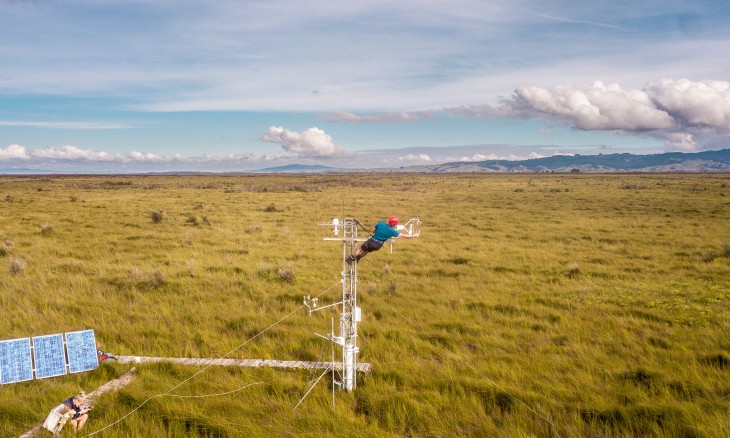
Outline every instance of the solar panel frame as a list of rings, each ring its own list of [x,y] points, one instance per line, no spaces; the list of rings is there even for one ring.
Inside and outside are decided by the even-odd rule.
[[[98,367],[98,359],[94,333],[94,330],[82,330],[84,331],[66,332],[66,346],[68,355],[69,373],[75,373],[92,370]]]
[[[36,379],[46,378],[66,375],[67,367],[66,355],[64,345],[63,334],[48,335],[33,337],[33,354],[35,365],[35,375]]]
[[[18,339],[0,341],[0,383],[5,384],[33,380],[33,369],[31,355],[31,343],[30,338],[22,338]]]

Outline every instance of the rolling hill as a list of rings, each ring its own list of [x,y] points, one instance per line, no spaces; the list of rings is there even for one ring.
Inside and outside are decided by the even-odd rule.
[[[617,154],[582,155],[558,155],[550,157],[516,161],[502,160],[491,160],[476,162],[454,162],[429,166],[412,166],[410,170],[440,173],[451,172],[605,172],[730,172],[730,149],[723,150],[688,153],[675,152],[649,155],[636,155],[627,153]]]

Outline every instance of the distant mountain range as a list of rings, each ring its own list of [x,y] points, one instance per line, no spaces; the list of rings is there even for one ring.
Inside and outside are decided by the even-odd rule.
[[[388,168],[359,169],[312,165],[293,164],[235,173],[335,173],[358,172],[410,172],[433,173],[499,173],[522,172],[585,172],[589,173],[612,172],[730,172],[730,149],[689,153],[676,152],[647,155],[636,155],[627,153],[617,154],[577,155],[558,155],[549,157],[515,161],[505,160],[490,160],[475,162],[453,162],[431,165],[423,165]],[[33,169],[19,169],[0,169],[0,174],[38,174],[73,173]],[[175,171],[161,173],[180,174],[212,173],[214,172]]]
[[[730,172],[730,149],[692,153],[681,153],[677,152],[647,155],[636,155],[627,153],[617,154],[582,155],[558,155],[549,157],[515,161],[503,160],[489,160],[477,162],[454,162],[435,165],[421,166],[411,166],[398,169],[400,171],[441,173],[462,172],[479,172],[488,173],[511,172]]]
[[[349,169],[341,169],[320,165],[310,165],[293,164],[289,165],[286,165],[266,168],[253,171],[253,173],[317,173],[324,172],[347,171]]]
[[[520,172],[690,172],[730,172],[730,149],[692,153],[683,153],[677,152],[646,155],[636,155],[627,153],[617,154],[582,155],[558,155],[549,157],[515,161],[505,160],[490,160],[475,162],[455,162],[433,165],[408,166],[395,168],[363,169],[351,169],[337,168],[318,165],[287,165],[257,170],[256,173],[314,173],[337,172],[410,172],[439,173],[497,173]]]

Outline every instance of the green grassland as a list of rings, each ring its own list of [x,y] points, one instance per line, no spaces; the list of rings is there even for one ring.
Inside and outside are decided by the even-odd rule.
[[[227,357],[317,361],[330,359],[330,347],[313,333],[328,334],[334,309],[307,315],[301,297],[322,293],[341,279],[341,244],[322,240],[330,231],[316,224],[347,215],[370,225],[392,214],[423,220],[421,239],[397,241],[392,255],[387,247],[361,261],[358,299],[364,315],[359,328],[360,361],[371,363],[372,373],[360,376],[354,393],[338,392],[333,407],[330,381],[325,377],[295,411],[295,407],[319,372],[210,367],[187,381],[201,368],[163,364],[141,364],[132,384],[99,400],[84,431],[106,437],[368,436],[695,437],[730,436],[730,175],[591,175],[575,174],[473,175],[261,175],[0,177],[0,340],[94,328],[99,347],[119,355],[183,357]],[[51,407],[80,389],[90,391],[130,368],[116,363],[91,372],[0,386],[0,436],[17,436],[41,422]],[[200,396],[235,391],[228,395],[196,398],[156,397],[179,385],[173,394]],[[338,285],[321,297],[320,304],[339,300]],[[255,339],[250,339],[291,313]]]

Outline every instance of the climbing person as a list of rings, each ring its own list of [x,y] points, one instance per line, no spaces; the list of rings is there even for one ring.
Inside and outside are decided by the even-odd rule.
[[[370,252],[379,250],[388,239],[393,238],[411,238],[418,237],[419,233],[413,235],[399,232],[396,229],[399,219],[395,216],[390,216],[387,221],[382,221],[376,224],[372,231],[372,236],[367,240],[350,255],[345,259],[349,266],[354,261],[358,261]]]
[[[68,398],[51,410],[43,425],[48,430],[54,433],[54,437],[58,437],[66,423],[70,424],[73,431],[78,431],[82,429],[88,419],[88,411],[93,408],[90,406],[84,406],[87,397],[85,392],[83,390],[75,396]]]

